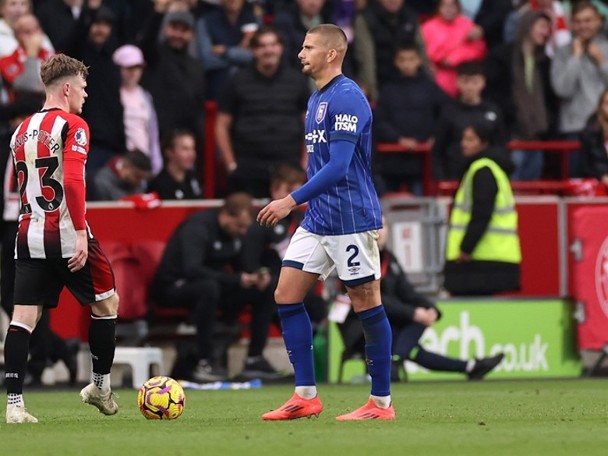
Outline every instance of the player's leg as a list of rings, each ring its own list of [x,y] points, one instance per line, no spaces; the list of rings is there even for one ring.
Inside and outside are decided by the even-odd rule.
[[[425,368],[430,370],[450,372],[458,372],[466,374],[470,380],[480,380],[497,366],[504,359],[504,354],[500,353],[494,356],[480,359],[470,359],[466,361],[436,353],[427,350],[419,344],[419,340],[427,327],[418,323],[409,323],[397,329],[395,338],[393,351],[397,358],[392,360],[401,363],[406,359],[414,362]]]
[[[345,236],[332,237],[331,255],[335,262],[339,277],[346,287],[354,310],[362,326],[365,339],[366,360],[371,378],[371,391],[370,398],[364,406],[350,413],[336,417],[341,420],[394,419],[395,414],[390,395],[390,382],[392,350],[392,331],[381,300],[380,285],[380,264],[377,240],[377,232],[372,231]]]
[[[410,323],[400,328],[396,332],[394,343],[394,353],[401,360],[410,360],[426,368],[431,370],[455,372],[467,372],[467,365],[471,364],[470,368],[474,366],[474,362],[470,363],[458,359],[445,356],[427,351],[419,344],[419,340],[427,327],[418,323]]]
[[[314,375],[314,365],[312,347],[312,325],[303,302],[305,296],[318,279],[319,275],[331,271],[331,264],[318,237],[299,228],[294,235],[285,256],[275,293],[275,297],[281,322],[284,341],[295,373],[295,394],[280,408],[267,413],[261,417],[266,420],[282,420],[313,416],[318,416],[323,407],[318,397]]]
[[[30,337],[42,312],[42,306],[24,305],[15,304],[13,311],[13,316],[10,323],[5,340],[4,349],[5,366],[6,370],[5,377],[5,382],[7,390],[7,400],[6,423],[37,423],[37,419],[26,411],[23,398],[23,386],[27,365]]]
[[[90,306],[91,312],[91,320],[89,330],[89,344],[92,360],[92,382],[80,391],[83,402],[93,405],[103,414],[110,415],[117,413],[118,407],[112,396],[111,390],[110,373],[115,351],[115,331],[119,302],[119,298],[116,292],[113,272],[109,261],[95,239],[89,239],[89,253],[85,267],[73,273],[68,270],[66,259],[58,270],[66,286],[81,304]]]
[[[55,280],[46,260],[17,260],[16,265],[14,298],[16,303],[13,308],[12,317],[5,340],[4,353],[6,370],[7,404],[6,419],[7,423],[16,423],[37,422],[36,418],[25,411],[23,396],[23,386],[27,363],[31,335],[42,313],[42,304],[54,302],[49,296],[58,295],[62,285]]]
[[[91,383],[81,390],[81,397],[83,401],[97,407],[100,412],[106,415],[112,415],[118,412],[118,407],[112,396],[110,375],[115,351],[115,330],[119,300],[118,294],[114,293],[109,297],[98,302],[91,304],[91,320],[89,330],[89,343],[92,361]]]
[[[222,295],[222,313],[227,323],[235,322],[246,305],[251,305],[250,340],[247,355],[244,362],[241,374],[244,378],[259,378],[263,380],[275,380],[284,376],[275,370],[273,366],[264,358],[263,353],[267,343],[270,326],[276,310],[273,294],[275,287],[269,284],[266,289],[260,290],[255,287],[245,288],[232,286],[230,290],[224,289]]]

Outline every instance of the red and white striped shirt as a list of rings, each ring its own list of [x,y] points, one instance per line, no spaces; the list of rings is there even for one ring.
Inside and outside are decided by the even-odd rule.
[[[10,145],[16,171],[20,197],[19,227],[17,236],[15,258],[69,258],[75,253],[76,231],[88,229],[85,219],[85,165],[89,147],[89,129],[85,121],[76,115],[57,109],[50,109],[37,113],[27,118],[16,130],[12,136]]]

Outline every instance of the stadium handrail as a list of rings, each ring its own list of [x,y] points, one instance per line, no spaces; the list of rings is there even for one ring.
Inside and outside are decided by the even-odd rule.
[[[218,174],[223,171],[218,165],[220,164],[217,154],[215,138],[215,121],[217,113],[217,102],[208,100],[205,104],[205,141],[202,159],[199,163],[205,198],[216,198],[216,183]],[[405,153],[421,155],[423,163],[423,189],[425,195],[432,195],[446,191],[446,184],[441,189],[432,177],[431,142],[420,143],[411,149],[407,149],[398,143],[380,142],[375,145],[376,152],[381,154],[390,153]],[[543,141],[512,141],[507,143],[508,150],[525,150],[534,151],[538,150],[547,152],[561,154],[561,176],[564,180],[569,178],[569,153],[580,150],[580,141],[557,140]],[[514,185],[523,191],[544,190],[559,192],[564,189],[565,183],[557,180],[552,181],[542,180],[535,183],[519,183]]]
[[[512,181],[511,186],[514,192],[518,194],[530,194],[528,193],[539,194],[545,193],[554,194],[563,194],[571,190],[571,184],[566,180],[536,180],[532,181]],[[456,190],[458,188],[459,182],[455,180],[442,180],[436,182],[436,193],[439,195],[452,195]]]
[[[376,144],[376,152],[381,154],[390,153],[405,153],[421,155],[423,168],[423,187],[425,195],[432,195],[436,193],[443,193],[450,188],[450,184],[446,183],[441,186],[433,179],[432,174],[431,149],[432,145],[430,142],[420,143],[411,149],[407,149],[398,143],[381,142]],[[532,141],[516,141],[514,140],[507,143],[507,149],[514,150],[545,151],[551,153],[556,153],[561,154],[561,176],[565,181],[569,176],[569,153],[580,150],[580,141],[565,141],[561,140],[543,141],[538,140]],[[532,183],[517,182],[514,186],[523,191],[546,190],[563,191],[566,185],[563,181],[557,180],[539,180]]]

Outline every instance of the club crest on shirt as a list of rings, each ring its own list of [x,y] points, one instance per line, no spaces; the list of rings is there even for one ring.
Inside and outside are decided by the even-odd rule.
[[[328,104],[327,102],[320,102],[318,106],[315,117],[316,122],[319,124],[323,121],[326,115]]]
[[[78,145],[83,147],[86,146],[88,141],[87,138],[84,128],[78,128],[74,136],[75,141]]]

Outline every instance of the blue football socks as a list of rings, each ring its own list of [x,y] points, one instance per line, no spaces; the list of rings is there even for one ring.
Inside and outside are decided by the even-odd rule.
[[[294,368],[295,376],[295,386],[310,386],[315,385],[314,366],[312,344],[313,337],[312,332],[312,327],[309,316],[303,303],[278,305],[278,313],[281,320],[283,337],[290,360]]]
[[[390,376],[391,362],[392,332],[384,308],[381,304],[380,306],[358,313],[357,315],[362,325],[365,338],[365,349],[368,366],[368,370],[372,380],[371,391],[371,396],[390,396]]]

